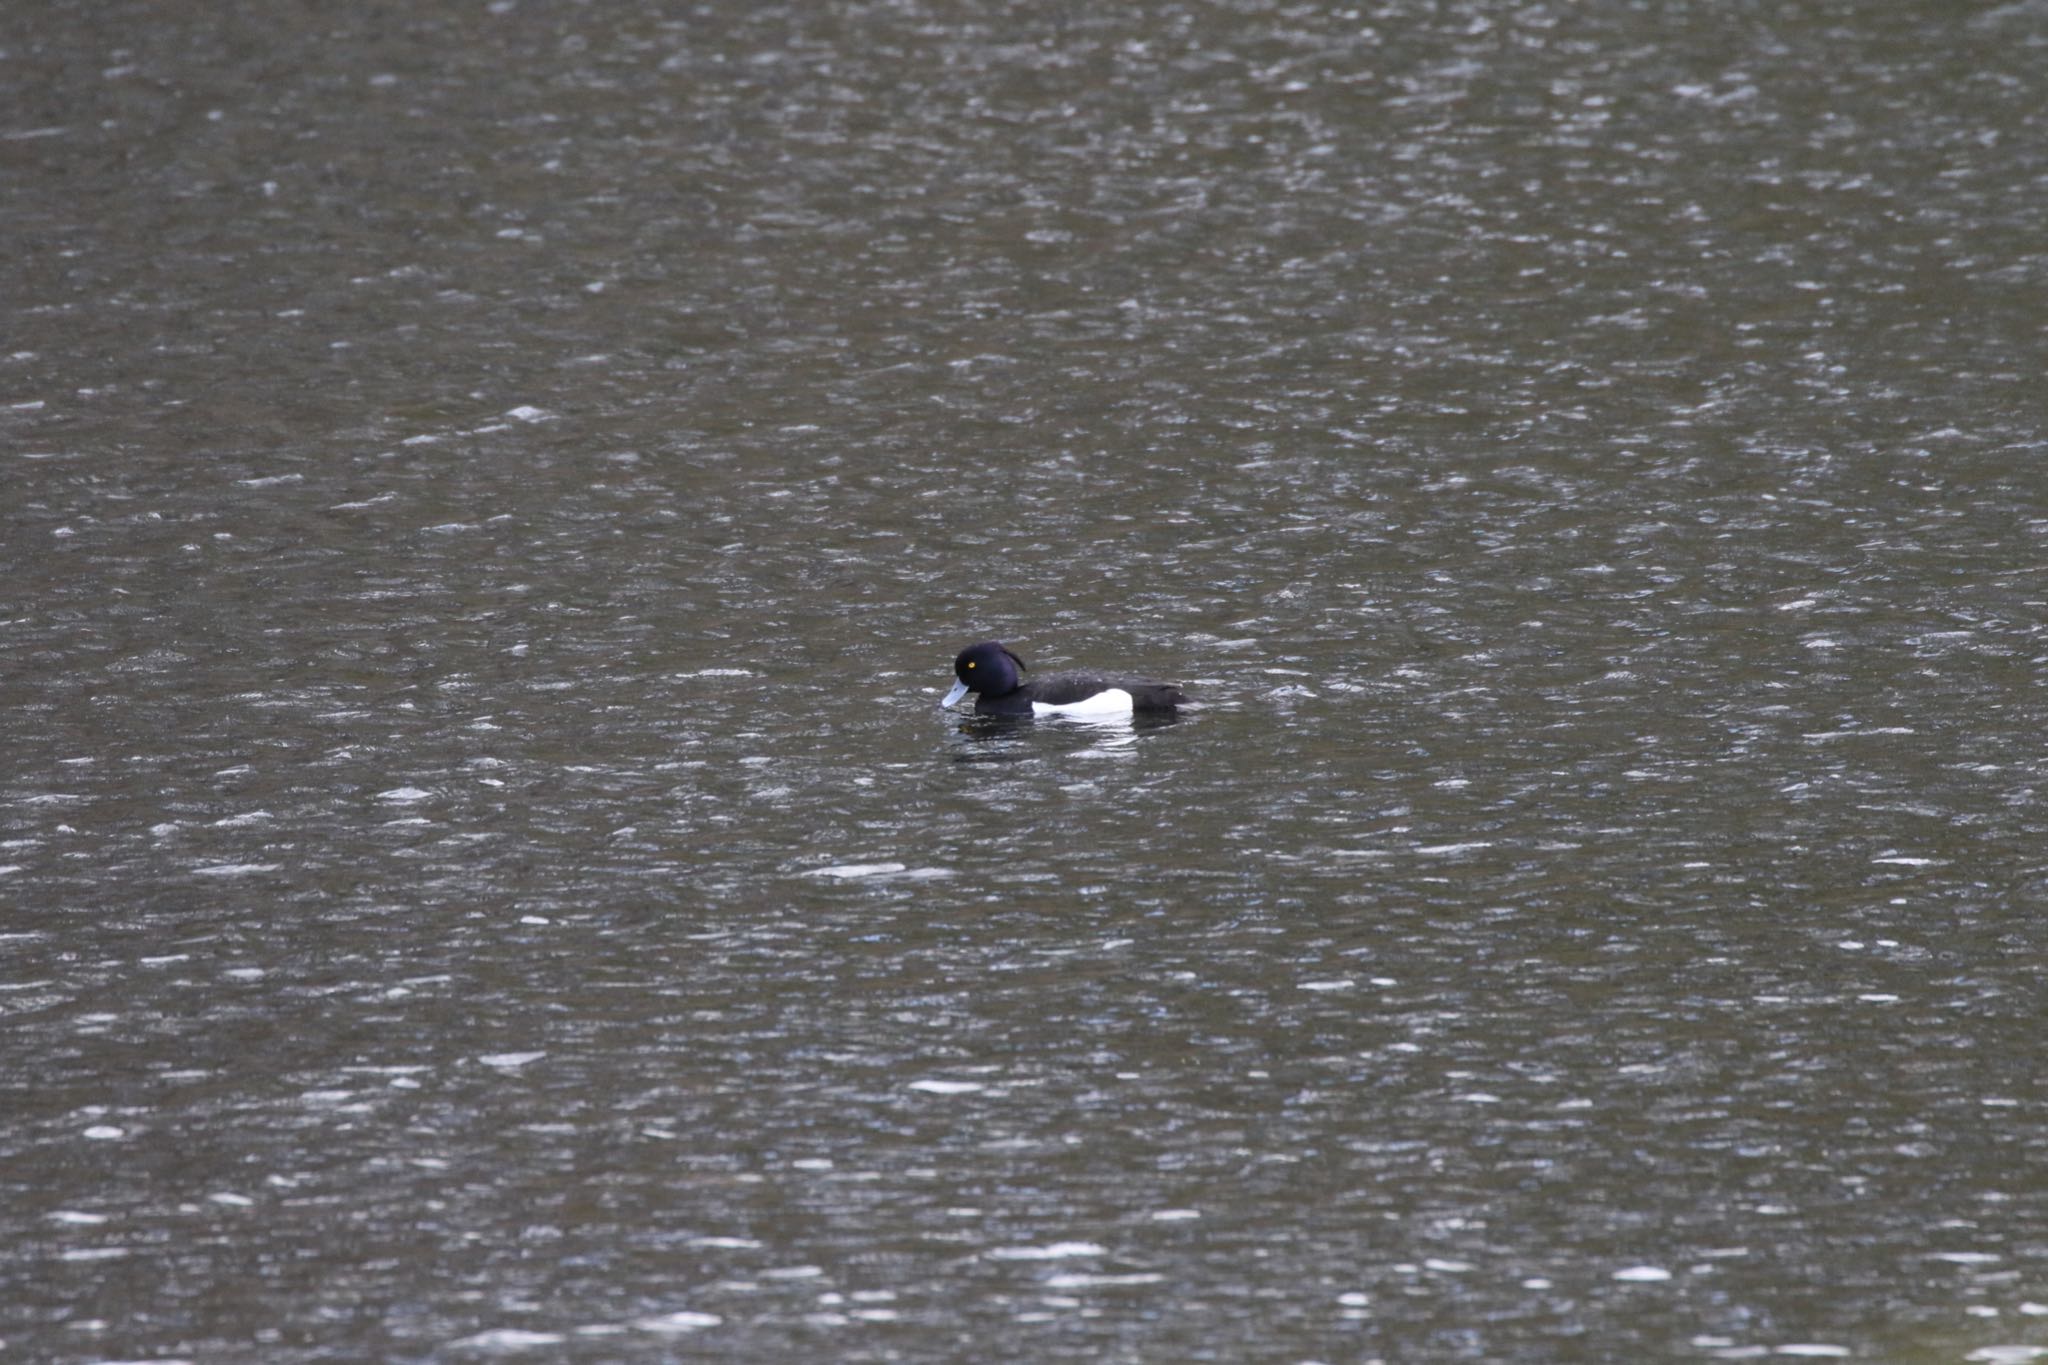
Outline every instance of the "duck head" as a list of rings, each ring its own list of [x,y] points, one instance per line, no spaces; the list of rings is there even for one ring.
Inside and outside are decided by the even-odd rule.
[[[1000,696],[1020,686],[1022,672],[1028,668],[1023,660],[998,641],[984,641],[970,646],[959,654],[954,661],[955,685],[940,702],[941,707],[951,707],[972,691],[987,696]]]

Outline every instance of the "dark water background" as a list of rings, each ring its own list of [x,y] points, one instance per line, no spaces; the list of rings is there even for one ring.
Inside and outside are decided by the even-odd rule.
[[[1627,1361],[1816,1358],[2017,1363],[2048,1355],[2043,627],[2048,555],[2048,4],[1277,3],[55,4],[0,9],[0,1357],[27,1360]],[[954,650],[993,635],[1044,667],[1101,664],[1181,677],[1208,705],[1164,727],[1003,726],[935,710]]]

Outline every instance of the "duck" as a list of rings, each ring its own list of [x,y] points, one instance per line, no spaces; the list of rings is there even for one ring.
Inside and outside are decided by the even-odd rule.
[[[1104,675],[1079,671],[1048,672],[1026,682],[1021,676],[1029,666],[1003,643],[991,640],[970,645],[954,659],[955,685],[938,704],[949,709],[971,693],[978,694],[974,709],[977,714],[1009,716],[1063,716],[1087,718],[1169,713],[1190,702],[1177,684],[1124,675]]]

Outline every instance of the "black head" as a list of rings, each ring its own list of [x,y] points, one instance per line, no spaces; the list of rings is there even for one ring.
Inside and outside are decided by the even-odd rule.
[[[1023,660],[998,641],[985,641],[970,646],[955,657],[954,670],[959,684],[950,700],[957,700],[968,692],[977,692],[985,697],[1005,695],[1020,685],[1021,675],[1028,667]]]

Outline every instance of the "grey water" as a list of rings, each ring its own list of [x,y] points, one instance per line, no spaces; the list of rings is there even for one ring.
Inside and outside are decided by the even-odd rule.
[[[26,1361],[1512,1361],[2048,1359],[2047,928],[2048,5],[1166,0],[1123,6],[927,1],[299,6],[54,0],[0,12],[0,1358]],[[991,637],[1039,665],[1176,677],[1202,704],[1164,725],[1010,724],[937,709],[956,650]]]

